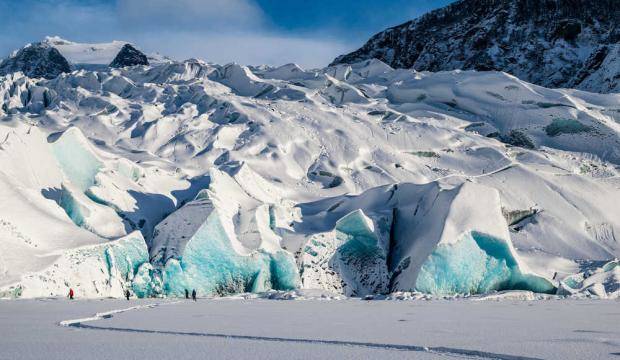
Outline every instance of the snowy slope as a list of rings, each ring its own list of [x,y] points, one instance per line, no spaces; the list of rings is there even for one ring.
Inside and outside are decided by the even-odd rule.
[[[6,296],[64,295],[69,286],[77,288],[83,296],[119,296],[126,287],[142,296],[183,294],[185,288],[198,288],[202,293],[221,294],[272,289],[315,288],[356,296],[397,291],[421,291],[437,295],[472,294],[514,289],[617,297],[617,266],[605,265],[619,256],[620,202],[620,95],[545,89],[500,72],[462,72],[423,73],[390,67],[377,59],[308,72],[295,65],[250,68],[236,64],[216,65],[193,59],[120,69],[80,70],[48,80],[33,80],[18,73],[0,77],[0,179],[2,183],[0,217],[0,287]],[[104,277],[88,279],[80,275],[95,270]]]

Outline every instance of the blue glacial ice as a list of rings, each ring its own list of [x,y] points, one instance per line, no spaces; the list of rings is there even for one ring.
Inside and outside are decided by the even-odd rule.
[[[91,245],[65,251],[53,264],[42,271],[24,274],[17,285],[13,287],[12,296],[23,296],[27,298],[53,296],[64,296],[69,288],[73,288],[78,297],[121,297],[125,289],[131,288],[140,268],[149,261],[147,246],[143,238],[139,232],[135,232],[120,239],[96,245]]]
[[[59,164],[63,172],[70,182],[76,186],[83,192],[84,192],[95,183],[95,177],[103,165],[99,159],[88,149],[84,139],[78,129],[68,129],[57,141],[52,144],[53,153]]]
[[[100,236],[108,238],[115,238],[126,234],[125,226],[113,207],[109,207],[91,192],[92,186],[96,184],[96,176],[104,165],[93,152],[88,142],[78,130],[73,128],[68,130],[52,144],[52,151],[64,175],[60,197],[57,202],[62,207],[69,217],[76,225],[86,229]]]
[[[59,202],[59,205],[64,209],[66,213],[73,222],[78,226],[83,227],[85,222],[85,219],[88,215],[88,209],[81,204],[75,197],[71,190],[70,190],[63,185]]]
[[[185,289],[196,289],[200,295],[221,295],[244,292],[262,292],[270,289],[283,290],[290,290],[299,287],[300,282],[296,264],[292,255],[284,250],[268,253],[262,250],[254,251],[247,255],[241,255],[234,250],[221,222],[217,212],[212,212],[201,226],[187,243],[182,255],[179,259],[172,258],[167,261],[162,273],[164,294],[172,296],[183,296]]]
[[[541,293],[553,293],[556,289],[550,282],[543,278],[534,275],[522,273],[506,242],[487,235],[472,231],[466,234],[454,244],[439,244],[423,264],[416,281],[416,291],[438,295],[469,294],[479,294],[505,290],[529,290]]]
[[[142,236],[136,235],[139,233],[133,233],[121,239],[100,246],[104,249],[104,256],[108,271],[111,276],[116,272],[125,279],[131,279],[138,271],[142,264],[149,262],[148,251],[146,244]]]
[[[138,267],[137,271],[134,275],[132,282],[131,287],[135,295],[140,298],[154,297],[162,293],[162,288],[161,277],[151,264],[147,262],[145,262]]]

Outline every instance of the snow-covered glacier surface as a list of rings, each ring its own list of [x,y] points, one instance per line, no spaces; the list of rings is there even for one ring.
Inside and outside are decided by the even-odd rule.
[[[393,69],[377,60],[308,71],[290,63],[279,68],[211,64],[198,60],[155,62],[151,65],[111,69],[87,59],[88,65],[50,80],[28,78],[17,72],[0,78],[0,293],[4,296],[64,296],[70,287],[83,297],[121,296],[127,288],[140,297],[183,295],[186,289],[212,295],[275,290],[318,289],[352,297],[418,292],[438,296],[469,295],[516,289],[560,295],[618,297],[620,211],[620,95],[543,88],[499,72],[460,71],[429,73]],[[81,60],[81,45],[53,38],[60,52]],[[118,44],[96,46],[106,54]]]

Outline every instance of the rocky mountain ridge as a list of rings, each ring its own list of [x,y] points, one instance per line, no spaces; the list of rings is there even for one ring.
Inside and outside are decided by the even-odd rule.
[[[29,44],[21,49],[17,50],[7,58],[0,62],[0,75],[7,75],[12,73],[21,72],[32,78],[41,78],[52,79],[63,73],[68,73],[76,69],[85,68],[91,70],[95,69],[103,70],[107,67],[119,68],[127,66],[144,65],[149,65],[148,57],[129,43],[117,41],[101,44],[79,44],[56,37],[48,37],[43,41]]]
[[[460,0],[448,6],[431,12],[419,18],[388,29],[375,35],[358,50],[335,59],[333,64],[350,63],[376,58],[395,68],[412,68],[418,71],[439,71],[460,69],[486,71],[493,70],[506,72],[526,81],[551,88],[572,88],[601,93],[620,92],[620,4],[613,0]]]
[[[5,75],[16,72],[22,72],[28,76],[34,78],[41,77],[49,79],[57,77],[59,74],[70,72],[71,68],[69,63],[63,55],[55,48],[44,43],[33,43],[17,51],[11,56],[0,63],[0,75]]]

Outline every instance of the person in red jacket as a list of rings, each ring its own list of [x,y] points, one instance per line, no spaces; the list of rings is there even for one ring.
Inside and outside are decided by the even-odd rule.
[[[70,300],[73,300],[74,298],[74,292],[72,288],[70,288],[69,292],[69,296]]]

